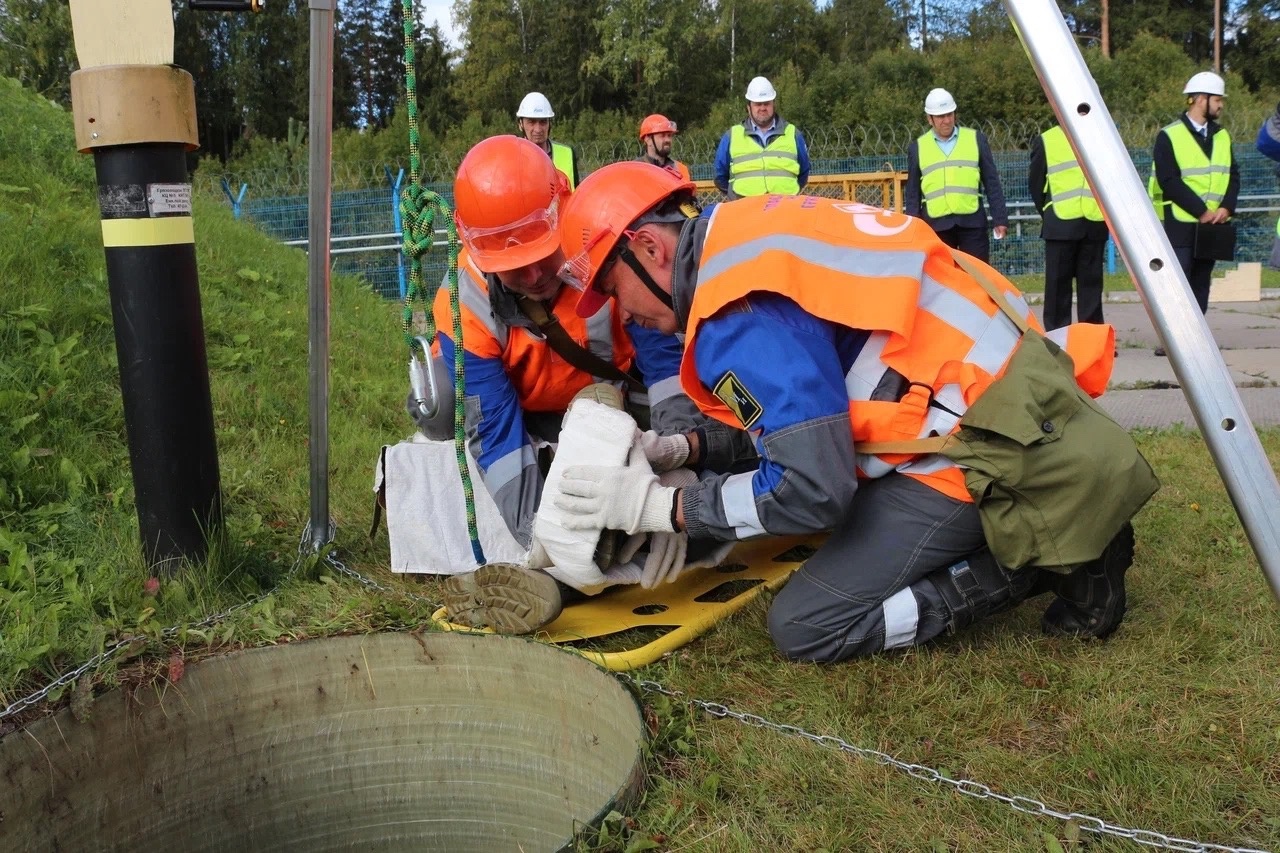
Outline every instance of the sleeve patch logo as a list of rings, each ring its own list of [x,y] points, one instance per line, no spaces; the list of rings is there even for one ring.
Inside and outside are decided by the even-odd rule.
[[[732,371],[724,374],[714,387],[713,393],[727,405],[741,423],[744,429],[749,429],[759,418],[763,412],[763,408],[740,381]]]

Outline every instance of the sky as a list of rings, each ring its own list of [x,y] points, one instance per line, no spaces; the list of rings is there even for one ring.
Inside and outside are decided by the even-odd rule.
[[[439,24],[440,28],[452,46],[456,48],[460,46],[457,32],[453,24],[451,9],[453,0],[419,0],[419,13],[425,25],[430,26],[433,22]]]

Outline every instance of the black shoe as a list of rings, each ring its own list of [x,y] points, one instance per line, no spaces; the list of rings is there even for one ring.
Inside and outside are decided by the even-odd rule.
[[[1154,349],[1154,355],[1158,357],[1167,357],[1167,353],[1164,347],[1159,346]]]
[[[1041,571],[1033,568],[1012,571],[1001,567],[986,547],[954,565],[937,570],[926,577],[938,592],[949,614],[948,627],[953,631],[957,631],[981,619],[1014,607],[1032,594]]]
[[[450,622],[477,628],[488,627],[505,634],[527,634],[535,632],[556,619],[562,609],[562,595],[557,581],[545,572],[507,563],[492,563],[481,567],[473,572],[449,576],[443,584],[446,611]]]
[[[1045,611],[1042,621],[1043,632],[1050,635],[1102,639],[1114,632],[1122,622],[1126,610],[1125,573],[1132,564],[1135,545],[1134,532],[1131,524],[1126,523],[1098,558],[1077,568],[1073,573],[1057,580],[1055,591],[1059,597]]]

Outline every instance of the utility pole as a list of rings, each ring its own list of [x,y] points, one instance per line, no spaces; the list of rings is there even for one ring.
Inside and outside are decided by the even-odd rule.
[[[1222,10],[1221,6],[1222,0],[1214,0],[1214,68],[1216,73],[1221,74],[1222,70],[1221,52],[1222,44]]]
[[[731,8],[730,56],[730,67],[729,88],[731,94],[734,90],[735,74],[736,42],[736,2]]]
[[[1101,0],[1100,44],[1101,52],[1104,58],[1110,58],[1111,54],[1110,47],[1110,41],[1109,0]]]

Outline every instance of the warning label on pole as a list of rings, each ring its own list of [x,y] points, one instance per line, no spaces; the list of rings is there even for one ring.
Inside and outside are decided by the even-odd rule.
[[[192,211],[192,188],[190,184],[147,184],[147,199],[150,217],[183,216],[190,216]]]

